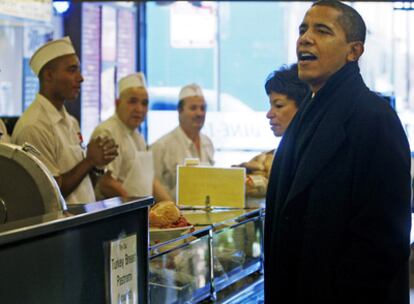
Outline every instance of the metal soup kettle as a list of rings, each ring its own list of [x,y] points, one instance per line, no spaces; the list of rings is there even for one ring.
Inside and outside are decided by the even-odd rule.
[[[6,143],[0,144],[0,224],[61,210],[66,210],[66,203],[60,192],[59,188],[54,178],[47,168],[35,155],[40,153],[32,146],[26,143],[22,146]]]

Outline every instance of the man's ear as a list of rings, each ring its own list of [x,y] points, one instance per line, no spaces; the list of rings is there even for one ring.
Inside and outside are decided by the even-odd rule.
[[[115,103],[116,109],[118,107],[121,101],[121,99],[120,98],[116,98]]]
[[[53,78],[53,70],[49,68],[45,68],[42,72],[42,79],[47,82],[50,82]]]
[[[347,56],[347,60],[348,62],[357,61],[363,53],[364,51],[364,46],[362,42],[360,41],[350,42],[350,51]]]

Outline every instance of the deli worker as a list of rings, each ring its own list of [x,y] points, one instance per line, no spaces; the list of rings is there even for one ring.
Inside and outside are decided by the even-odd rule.
[[[154,155],[155,171],[156,177],[160,179],[161,183],[167,186],[170,194],[175,200],[176,197],[176,183],[177,165],[183,165],[186,158],[199,158],[201,165],[214,165],[214,147],[212,142],[209,137],[202,133],[201,130],[204,125],[206,113],[206,104],[204,96],[200,86],[194,83],[184,86],[179,93],[179,101],[177,106],[179,117],[179,126],[156,141],[151,147]]]
[[[119,156],[111,163],[107,167],[111,174],[112,178],[101,184],[96,194],[104,197],[121,196],[125,197],[132,196],[146,196],[153,195],[156,201],[171,200],[171,198],[166,190],[154,176],[153,159],[152,152],[147,151],[147,146],[143,136],[136,130],[145,119],[148,111],[148,95],[145,78],[143,73],[139,72],[127,76],[121,79],[118,84],[118,97],[116,100],[116,111],[113,116],[108,119],[97,126],[92,135],[92,139],[101,136],[106,136],[115,140],[119,147]]]
[[[20,145],[28,143],[35,147],[39,153],[38,157],[46,166],[56,179],[60,189],[67,202],[71,204],[93,202],[95,198],[92,182],[89,174],[94,172],[95,168],[104,166],[111,162],[117,155],[117,148],[113,140],[107,139],[97,139],[90,142],[84,152],[78,121],[65,110],[65,102],[74,100],[78,97],[83,79],[80,70],[80,63],[69,37],[65,37],[47,43],[40,47],[31,57],[30,66],[39,79],[40,85],[39,91],[34,101],[23,114],[16,124],[12,136],[13,143]]]

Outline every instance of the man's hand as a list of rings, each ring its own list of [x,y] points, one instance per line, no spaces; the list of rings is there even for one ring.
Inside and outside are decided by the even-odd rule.
[[[111,171],[107,171],[100,179],[98,183],[99,190],[104,197],[107,198],[118,196],[124,197],[124,198],[128,197],[128,195],[127,191],[123,188],[122,184],[111,175]]]
[[[106,165],[116,158],[118,154],[118,145],[116,145],[114,140],[107,137],[97,137],[96,139],[92,139],[89,143],[87,147],[87,152],[86,159],[90,161],[93,166],[98,167],[102,167]]]

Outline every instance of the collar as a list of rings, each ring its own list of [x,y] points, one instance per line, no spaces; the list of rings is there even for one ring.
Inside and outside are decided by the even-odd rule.
[[[191,139],[189,138],[181,127],[182,126],[178,126],[177,129],[177,131],[180,137],[185,143],[188,147],[192,145],[193,143]]]
[[[55,106],[45,97],[39,93],[37,93],[36,98],[37,102],[45,109],[45,113],[47,113],[47,115],[53,123],[56,123],[62,120],[66,120],[67,116],[67,113],[65,107],[63,106],[61,111],[57,110]]]
[[[116,112],[113,116],[114,119],[123,131],[124,132],[130,135],[131,135],[138,131],[135,129],[132,130],[128,127],[126,125],[119,117],[117,113]]]
[[[353,76],[354,75],[358,75],[360,70],[357,62],[350,62],[346,64],[336,72],[330,77],[322,88],[317,92],[313,98],[317,98],[318,99],[322,98],[321,96],[327,95],[336,90],[338,86],[342,85],[345,80],[346,79]]]

